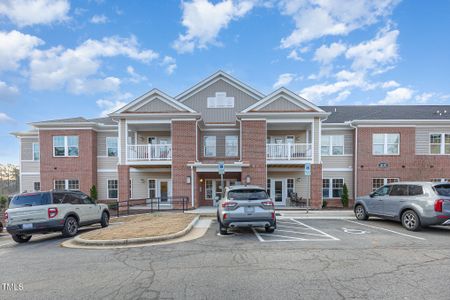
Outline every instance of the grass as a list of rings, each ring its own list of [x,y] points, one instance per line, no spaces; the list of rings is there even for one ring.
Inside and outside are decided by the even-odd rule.
[[[112,219],[109,227],[91,231],[83,234],[79,237],[89,240],[103,240],[126,239],[134,238],[153,237],[176,233],[187,227],[193,220],[197,216],[194,214],[172,213],[154,213],[152,214],[148,214],[131,216]]]

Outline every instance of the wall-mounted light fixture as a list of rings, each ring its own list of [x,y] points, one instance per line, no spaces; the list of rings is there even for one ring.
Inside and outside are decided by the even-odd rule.
[[[251,176],[249,175],[247,175],[245,179],[246,183],[246,184],[250,184],[251,182]]]
[[[187,176],[186,179],[186,183],[189,184],[191,183],[191,176]]]
[[[297,178],[296,179],[297,184],[298,183],[301,182],[301,178],[299,177]]]
[[[200,183],[203,183],[203,178],[200,178]]]

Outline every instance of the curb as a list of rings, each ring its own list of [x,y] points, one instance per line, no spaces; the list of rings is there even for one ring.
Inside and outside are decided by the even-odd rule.
[[[118,246],[135,245],[156,242],[164,241],[181,237],[189,233],[194,226],[199,220],[200,216],[196,216],[192,222],[184,229],[178,232],[171,234],[160,236],[153,237],[135,238],[128,239],[106,240],[88,240],[84,239],[77,235],[73,240],[74,244],[85,246]]]

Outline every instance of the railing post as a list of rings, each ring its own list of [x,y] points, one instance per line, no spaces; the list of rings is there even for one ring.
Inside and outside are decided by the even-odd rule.
[[[291,144],[288,143],[287,145],[288,151],[288,160],[292,159],[291,158]]]

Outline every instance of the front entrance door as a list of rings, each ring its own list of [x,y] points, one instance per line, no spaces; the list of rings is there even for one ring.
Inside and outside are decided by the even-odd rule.
[[[270,187],[271,187],[270,191],[270,195],[274,202],[276,206],[285,206],[286,204],[287,190],[286,179],[270,179],[271,181]]]
[[[161,204],[170,204],[170,200],[172,193],[171,179],[149,179],[148,182],[149,183],[148,188],[148,192],[149,198],[157,198]]]

